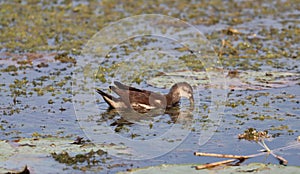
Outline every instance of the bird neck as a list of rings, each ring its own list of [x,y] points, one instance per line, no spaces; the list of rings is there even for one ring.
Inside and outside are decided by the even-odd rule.
[[[179,103],[180,99],[179,95],[177,95],[177,94],[170,91],[168,94],[166,94],[167,105],[170,106],[174,106]]]

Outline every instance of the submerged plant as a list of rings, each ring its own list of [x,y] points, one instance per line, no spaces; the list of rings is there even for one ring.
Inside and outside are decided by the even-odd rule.
[[[238,137],[240,139],[244,139],[248,141],[254,141],[261,145],[264,149],[263,152],[255,154],[247,155],[241,155],[221,154],[212,153],[196,152],[193,154],[196,156],[205,156],[221,158],[230,158],[227,160],[225,160],[217,162],[210,163],[202,165],[194,166],[197,170],[209,168],[218,166],[223,165],[228,165],[234,163],[233,165],[238,165],[247,159],[259,156],[266,154],[270,154],[279,160],[280,165],[287,165],[288,161],[282,157],[275,154],[272,152],[277,150],[270,150],[268,146],[265,144],[264,140],[268,138],[270,138],[270,136],[267,131],[258,131],[254,128],[250,128],[246,130],[245,130],[243,134],[239,134]],[[292,146],[284,147],[287,148],[291,148],[295,145],[290,145]],[[299,145],[297,142],[296,146]]]

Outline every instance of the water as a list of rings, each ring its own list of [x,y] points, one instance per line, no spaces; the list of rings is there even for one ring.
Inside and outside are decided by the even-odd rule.
[[[93,142],[102,142],[101,135],[105,132],[117,134],[117,139],[108,139],[105,145],[117,142],[116,149],[106,147],[110,153],[106,156],[97,156],[93,157],[102,162],[92,165],[79,162],[75,165],[69,165],[55,161],[50,154],[26,154],[26,161],[23,154],[15,152],[7,159],[0,159],[1,163],[0,169],[20,169],[27,164],[32,172],[39,173],[46,170],[50,173],[64,172],[81,173],[85,166],[88,174],[96,171],[109,172],[125,171],[125,169],[163,164],[204,163],[213,162],[220,159],[205,157],[197,157],[193,155],[194,151],[244,155],[258,153],[262,148],[258,143],[238,139],[238,135],[242,133],[249,128],[255,128],[259,131],[267,130],[272,137],[264,141],[272,151],[288,160],[288,165],[294,165],[299,166],[299,142],[295,139],[299,136],[300,112],[300,97],[299,78],[290,83],[286,81],[281,81],[284,85],[279,88],[271,88],[264,90],[216,90],[211,87],[195,87],[196,108],[191,119],[184,123],[174,123],[168,114],[163,114],[148,120],[138,121],[134,124],[120,126],[110,125],[119,120],[122,116],[107,113],[107,105],[95,91],[94,87],[106,89],[116,80],[141,88],[167,94],[170,83],[159,86],[151,85],[149,79],[168,73],[173,72],[181,68],[187,71],[204,71],[203,64],[196,61],[190,51],[183,49],[182,45],[169,38],[154,36],[137,37],[126,40],[118,45],[107,54],[109,58],[101,57],[96,61],[105,63],[90,66],[95,68],[101,67],[97,72],[99,76],[90,86],[79,86],[79,93],[74,88],[74,74],[79,65],[69,62],[63,63],[62,59],[55,59],[56,51],[52,51],[61,41],[70,39],[69,34],[64,35],[59,34],[59,40],[52,36],[46,39],[50,48],[46,51],[32,54],[22,53],[27,47],[18,46],[11,54],[4,52],[11,49],[12,45],[7,45],[5,41],[1,41],[0,66],[0,139],[8,141],[12,147],[17,148],[17,142],[27,138],[45,139],[45,137],[66,138],[72,142],[79,136],[86,140],[90,138]],[[179,15],[184,18],[191,16],[186,20],[196,25],[215,46],[217,52],[222,53],[221,60],[224,69],[237,70],[244,72],[251,70],[260,71],[299,73],[299,42],[296,34],[299,28],[299,10],[285,10],[285,6],[272,3],[278,11],[273,14],[269,11],[258,6],[258,11],[246,2],[239,2],[246,6],[236,15],[222,9],[233,9],[234,2],[219,4],[203,2],[203,6],[207,5],[211,8],[197,7],[190,9],[211,9],[201,11],[202,15],[193,18],[189,7]],[[162,137],[174,126],[178,126],[184,135],[174,139],[166,139],[171,148],[166,147],[157,154],[151,155],[154,150],[146,146],[140,147],[138,156],[143,159],[137,160],[131,156],[134,152],[122,147],[123,138],[128,144],[145,140],[151,141]],[[85,93],[90,94],[80,96],[84,99],[95,102],[87,108],[83,107],[84,111],[93,113],[87,119],[83,119],[74,108],[74,95]],[[225,94],[224,103],[219,102],[225,109],[217,115],[211,114],[213,107],[213,92]],[[278,164],[277,160],[271,156],[260,156],[246,161],[242,164],[253,162],[271,163]],[[118,11],[129,16],[135,14],[124,4],[117,6]],[[60,0],[58,4],[45,5],[44,12],[62,4]],[[85,0],[71,4],[73,7],[89,5]],[[238,30],[241,34],[228,34],[228,26]],[[175,8],[169,8],[168,14],[175,14],[179,11]],[[106,13],[97,11],[99,6],[92,12],[100,16]],[[101,124],[107,129],[103,132],[98,132]],[[70,155],[84,154],[84,150],[80,152],[71,152]],[[87,77],[93,72],[87,69],[84,73]],[[229,44],[222,45],[221,39],[227,40]],[[69,54],[69,56],[79,59],[78,55]],[[166,3],[159,7],[164,8],[170,5]],[[1,24],[0,29],[6,29],[5,24]],[[67,14],[77,13],[69,9]],[[144,153],[152,158],[141,157]],[[186,80],[198,81],[193,78],[189,79],[185,76]],[[163,145],[152,143],[152,147]],[[125,64],[117,65],[126,59]],[[214,14],[218,21],[213,21]],[[241,47],[249,43],[249,47]],[[29,60],[24,63],[19,60]],[[72,146],[68,142],[65,146]],[[170,29],[176,24],[172,23]],[[267,2],[262,6],[268,6]],[[185,105],[184,100],[181,107]]]

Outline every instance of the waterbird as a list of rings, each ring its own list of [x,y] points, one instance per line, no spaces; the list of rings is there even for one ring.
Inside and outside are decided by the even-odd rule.
[[[182,97],[188,98],[190,102],[191,107],[194,107],[193,88],[187,82],[183,82],[175,83],[170,89],[169,93],[165,94],[162,94],[125,85],[117,81],[114,81],[115,86],[110,86],[108,87],[120,97],[115,97],[107,93],[106,93],[99,89],[95,90],[101,95],[106,103],[111,107],[109,108],[118,109],[128,109],[132,108],[138,112],[142,112],[146,110],[156,109],[159,108],[164,109],[168,109],[178,105]]]

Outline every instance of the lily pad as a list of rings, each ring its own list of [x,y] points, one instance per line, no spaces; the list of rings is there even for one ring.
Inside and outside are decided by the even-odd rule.
[[[1,165],[0,166],[0,173],[6,173],[10,171],[15,170],[26,165],[27,165],[36,171],[42,170],[38,167],[43,167],[39,165],[43,160],[49,160],[51,156],[57,160],[56,157],[62,154],[70,154],[71,159],[71,155],[76,157],[73,158],[77,160],[86,160],[78,157],[87,157],[81,154],[93,154],[104,155],[108,149],[117,149],[121,152],[125,153],[127,151],[126,147],[121,146],[112,144],[106,145],[101,144],[97,145],[88,142],[80,144],[76,144],[73,140],[66,138],[47,137],[49,138],[26,138],[18,140],[13,142],[7,141],[0,141],[0,147],[1,151],[0,158]],[[8,168],[5,166],[11,166]],[[40,159],[44,159],[41,161]]]
[[[8,159],[9,158],[14,155],[14,148],[10,145],[9,145],[7,141],[0,141],[0,146],[1,152],[0,157],[0,161],[4,161]]]
[[[252,163],[244,166],[227,166],[220,168],[205,169],[201,170],[197,170],[192,166],[195,166],[195,164],[173,165],[166,165],[154,166],[145,168],[137,169],[133,169],[129,172],[121,172],[122,174],[126,173],[137,174],[143,174],[154,173],[158,174],[171,173],[175,174],[178,173],[187,173],[191,174],[196,173],[194,174],[209,173],[220,173],[224,174],[235,173],[247,173],[251,172],[268,173],[276,174],[287,173],[291,173],[289,174],[296,173],[294,174],[299,173],[300,169],[299,167],[293,166],[285,166],[269,164],[256,163]]]
[[[4,141],[0,141],[1,153],[0,157],[0,161],[2,161],[6,160],[12,156],[17,154],[19,155],[21,154],[26,155],[24,154],[33,155],[39,155],[48,154],[56,152],[59,153],[64,151],[65,152],[71,153],[82,152],[88,152],[92,150],[96,151],[100,149],[104,150],[105,151],[108,149],[126,149],[125,147],[116,145],[96,145],[92,143],[87,143],[80,145],[79,145],[72,143],[74,140],[63,138],[50,137],[48,138],[37,138],[39,139],[32,138],[28,138],[20,139],[19,141],[15,142]]]

